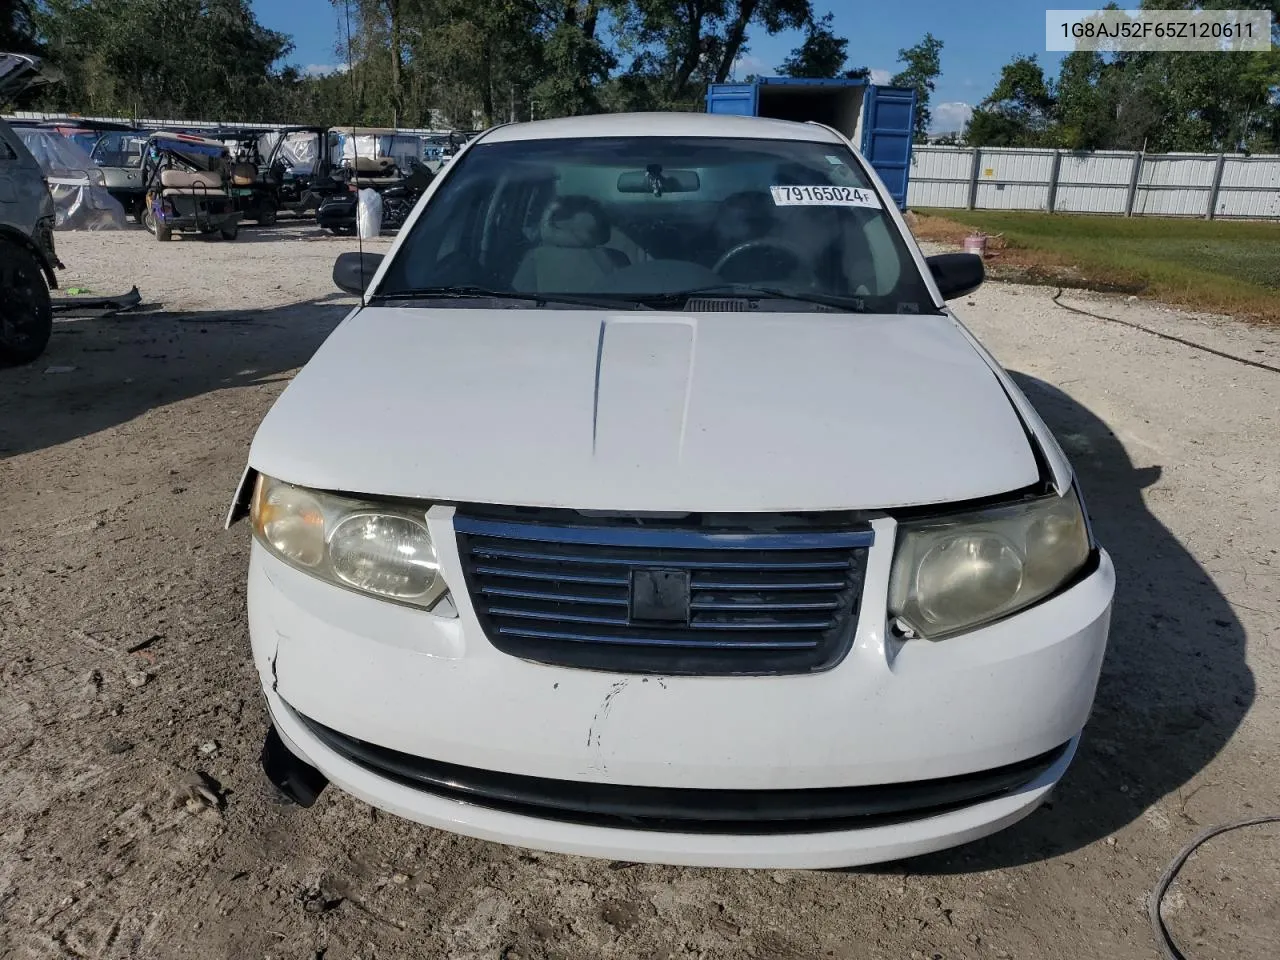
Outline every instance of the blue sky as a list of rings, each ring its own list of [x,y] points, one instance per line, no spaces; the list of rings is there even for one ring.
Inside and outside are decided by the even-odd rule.
[[[814,0],[815,12],[833,11],[837,33],[849,38],[850,66],[869,66],[878,81],[897,71],[897,50],[917,43],[927,30],[943,41],[942,73],[932,102],[936,130],[960,129],[969,109],[983,99],[993,88],[1001,67],[1016,53],[1037,53],[1049,74],[1055,77],[1062,54],[1045,54],[1045,0],[901,0],[875,5],[844,0]],[[291,35],[297,48],[291,60],[302,67],[320,71],[330,68],[339,60],[334,51],[339,19],[329,0],[251,0],[261,23]],[[739,73],[771,74],[801,38],[799,34],[781,34],[772,38],[759,33],[749,38],[749,52],[741,59]]]

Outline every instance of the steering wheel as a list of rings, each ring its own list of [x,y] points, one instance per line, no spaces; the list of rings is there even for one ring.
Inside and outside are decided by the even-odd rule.
[[[747,253],[758,250],[769,250],[781,253],[793,261],[797,269],[812,277],[812,270],[806,262],[806,256],[800,249],[790,242],[773,238],[764,237],[747,240],[734,246],[719,258],[711,269],[716,273],[721,273],[727,265]]]

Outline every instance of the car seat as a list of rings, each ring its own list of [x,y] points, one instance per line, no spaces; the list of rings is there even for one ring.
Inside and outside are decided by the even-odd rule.
[[[175,169],[164,169],[160,175],[163,196],[226,196],[221,176],[215,172],[188,172]]]
[[[598,289],[600,281],[622,264],[617,252],[604,247],[611,235],[611,227],[603,207],[596,200],[581,196],[568,196],[554,199],[544,212],[539,224],[537,244],[525,254],[513,278],[512,285],[515,290],[526,292],[565,293]]]

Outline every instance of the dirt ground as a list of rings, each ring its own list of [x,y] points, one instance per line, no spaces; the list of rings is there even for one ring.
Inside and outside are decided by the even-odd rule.
[[[1052,804],[1003,834],[955,851],[877,868],[824,872],[715,871],[642,866],[536,853],[452,836],[381,814],[331,788],[309,812],[276,802],[257,767],[265,719],[250,658],[243,602],[248,531],[220,527],[255,427],[276,396],[350,306],[328,279],[333,257],[356,244],[287,224],[234,241],[156,243],[142,233],[59,235],[66,284],[114,294],[137,282],[149,309],[117,318],[59,323],[47,354],[28,368],[0,371],[0,958],[361,958],[691,958],[971,960],[982,958],[1156,958],[1146,916],[1146,894],[1179,847],[1205,825],[1280,811],[1280,666],[1276,647],[1280,602],[1280,376],[1054,307],[1048,289],[991,284],[957,304],[968,323],[1024,386],[1074,458],[1100,538],[1114,556],[1120,583],[1098,704],[1078,758]],[[1214,839],[1190,862],[1166,903],[1170,923],[1192,960],[1273,957],[1280,932],[1280,830],[1261,826]],[[1072,292],[1067,302],[1204,342],[1246,358],[1280,365],[1280,332]]]

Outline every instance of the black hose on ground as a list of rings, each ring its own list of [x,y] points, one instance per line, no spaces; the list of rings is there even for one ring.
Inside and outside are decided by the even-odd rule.
[[[1161,908],[1163,900],[1182,867],[1192,854],[1208,840],[1223,833],[1251,826],[1280,821],[1280,815],[1269,815],[1216,826],[1204,830],[1190,841],[1178,854],[1166,869],[1149,898],[1149,915],[1152,928],[1163,960],[1188,960],[1185,954],[1179,949],[1161,915]]]
[[[1280,373],[1280,368],[1263,362],[1241,357],[1173,335],[1161,332],[1130,321],[1098,314],[1062,303],[1059,299],[1063,293],[1063,288],[1059,287],[1051,299],[1059,308],[1081,315],[1118,324],[1170,341],[1174,342],[1239,363],[1275,373]]]

